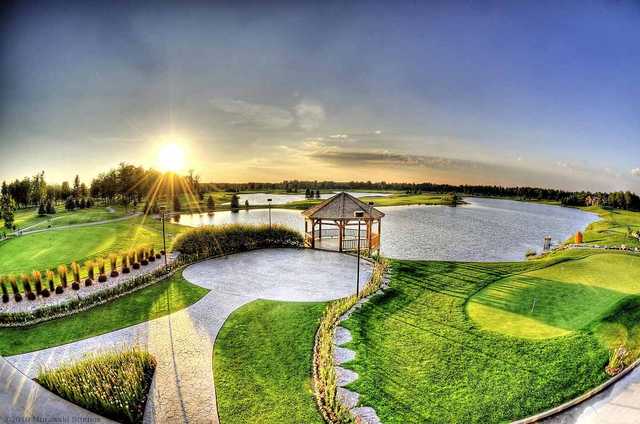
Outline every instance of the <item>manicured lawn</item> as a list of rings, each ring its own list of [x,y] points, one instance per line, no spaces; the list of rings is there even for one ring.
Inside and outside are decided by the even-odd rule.
[[[177,273],[169,279],[118,299],[114,301],[68,317],[39,324],[30,327],[10,328],[0,328],[0,355],[6,356],[33,351],[64,344],[109,332],[166,315],[184,308],[196,302],[206,294],[208,290],[190,283],[183,279],[181,273]]]
[[[485,329],[519,337],[538,338],[545,338],[565,335],[577,330],[585,328],[594,321],[602,319],[616,304],[629,295],[640,293],[640,257],[618,253],[607,253],[592,255],[572,251],[572,260],[549,267],[505,278],[485,288],[471,298],[467,306],[467,312],[474,322]]]
[[[22,236],[0,243],[0,275],[25,272],[29,273],[33,270],[44,270],[57,267],[61,263],[68,264],[75,259],[80,263],[86,260],[106,256],[110,253],[118,253],[141,244],[153,244],[158,251],[162,245],[161,223],[154,219],[138,217],[128,220],[85,227],[56,230]],[[167,231],[171,237],[189,227],[167,224]]]
[[[638,302],[638,277],[624,276],[638,266],[638,258],[615,254],[571,251],[543,260],[515,263],[476,263],[393,261],[391,287],[384,296],[375,297],[345,323],[355,338],[349,346],[357,352],[356,360],[345,365],[361,375],[351,388],[361,393],[361,403],[374,407],[384,423],[425,422],[497,423],[524,417],[557,405],[585,392],[608,378],[604,371],[610,349],[626,338],[629,347],[635,346],[640,332],[637,323],[638,313],[627,302]],[[468,302],[492,309],[476,311],[474,320],[466,314]],[[539,305],[530,313],[532,295],[539,297]],[[555,330],[564,336],[549,338]]]
[[[15,218],[14,223],[18,229],[23,229],[30,227],[29,229],[43,229],[49,226],[54,227],[99,221],[122,217],[126,215],[124,208],[117,205],[111,206],[113,212],[108,211],[105,207],[102,206],[89,209],[80,209],[72,211],[66,211],[62,205],[56,206],[56,214],[44,216],[37,215],[38,208],[23,209],[15,211]],[[4,221],[0,220],[0,232],[10,232],[4,226]]]
[[[627,236],[628,229],[637,231],[640,230],[640,212],[635,212],[615,209],[607,210],[597,207],[590,207],[583,210],[599,214],[602,219],[589,225],[584,233],[584,242],[589,244],[606,245],[614,245],[618,246],[622,244],[633,247],[640,247],[640,241]]]
[[[261,300],[249,304],[235,311],[225,323],[216,340],[214,350],[214,371],[218,409],[221,423],[324,423],[316,408],[312,393],[311,380],[311,370],[312,354],[315,332],[324,307],[324,303],[297,303],[266,301]]]
[[[395,193],[389,196],[368,196],[360,198],[365,203],[370,201],[374,202],[374,206],[391,206],[414,205],[449,205],[451,202],[447,195],[435,194],[427,194],[411,195]],[[290,202],[278,207],[281,207],[299,209],[305,209],[324,201],[319,199],[314,199],[312,200],[303,200]]]

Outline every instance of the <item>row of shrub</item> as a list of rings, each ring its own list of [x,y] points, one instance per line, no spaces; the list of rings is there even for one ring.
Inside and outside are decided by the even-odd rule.
[[[62,294],[68,287],[70,282],[72,290],[79,290],[82,284],[89,287],[96,281],[102,283],[106,282],[109,276],[113,278],[118,277],[121,273],[126,274],[130,273],[132,268],[137,269],[161,258],[165,252],[161,251],[157,253],[153,247],[145,245],[120,254],[112,254],[105,258],[85,261],[83,268],[76,261],[72,262],[69,268],[63,264],[57,267],[56,273],[52,270],[47,270],[44,274],[39,271],[34,271],[30,274],[0,276],[0,287],[3,303],[9,302],[12,297],[17,302],[23,301],[23,293],[28,300],[34,301],[39,297],[47,298],[52,294]],[[12,296],[8,294],[10,288]]]
[[[142,423],[146,402],[156,366],[156,359],[150,354],[137,348],[129,350],[112,352],[89,356],[74,364],[61,367],[53,370],[45,369],[40,372],[36,381],[52,392],[73,403],[100,415],[122,423]]]
[[[371,278],[362,290],[356,295],[340,299],[329,303],[324,310],[316,336],[314,349],[313,364],[314,395],[319,408],[326,421],[335,424],[351,423],[355,422],[348,409],[337,397],[337,376],[335,371],[334,354],[334,338],[339,319],[361,299],[369,296],[379,289],[388,264],[384,259],[375,264]]]
[[[200,227],[181,233],[174,241],[174,250],[187,254],[194,254],[216,256],[263,248],[284,247],[303,247],[304,241],[300,233],[285,226],[279,225],[264,225],[228,224],[228,225]]]

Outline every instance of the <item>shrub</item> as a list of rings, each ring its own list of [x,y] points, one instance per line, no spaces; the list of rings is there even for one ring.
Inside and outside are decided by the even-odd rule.
[[[148,353],[135,348],[127,351],[106,353],[89,356],[72,365],[68,365],[52,370],[46,369],[40,372],[37,378],[38,383],[54,393],[80,406],[98,414],[119,422],[128,423],[138,423],[142,422],[146,402],[156,365],[156,359]]]
[[[79,290],[80,286],[80,266],[74,260],[71,265],[72,273],[73,271],[73,276],[74,280],[72,284],[72,289],[75,290]]]
[[[156,258],[155,257],[155,252],[153,247],[150,247],[148,251],[148,256],[147,254],[148,259],[150,262],[154,262]]]
[[[36,295],[32,290],[30,279],[29,275],[25,274],[21,274],[21,281],[24,289],[26,293],[27,299],[32,301],[36,299]]]
[[[54,271],[48,270],[46,272],[48,283],[48,285],[50,292],[53,292],[55,288],[54,278],[55,276],[53,272]]]
[[[111,270],[110,276],[113,278],[117,277],[119,274],[117,270],[117,255],[115,254],[110,254],[109,257],[110,264]]]
[[[4,303],[8,303],[10,299],[7,287],[5,283],[6,283],[6,277],[0,277],[0,287],[2,294],[2,302]]]
[[[50,296],[50,292],[49,289],[45,288],[41,291],[41,293],[42,297],[47,298]]]
[[[132,249],[129,254],[130,261],[133,269],[139,269],[140,267],[140,263],[138,262],[139,258],[139,257],[136,251]]]
[[[146,249],[144,246],[142,246],[137,249],[138,259],[141,265],[145,266],[149,263],[147,259],[146,258]]]
[[[41,273],[38,271],[33,271],[34,272],[32,274],[37,296],[42,294],[42,288]]]
[[[59,265],[57,269],[59,277],[61,283],[63,288],[66,288],[68,285],[67,277],[67,273],[68,271],[66,266],[64,265]]]
[[[287,227],[279,225],[273,225],[270,229],[269,225],[254,225],[232,224],[226,225],[195,228],[182,233],[175,239],[174,249],[184,254],[213,255],[228,254],[261,248],[280,247],[303,247],[303,239],[300,233]]]
[[[85,268],[87,271],[87,277],[85,280],[85,286],[91,286],[95,278],[95,264],[92,260],[87,260],[85,263]]]
[[[58,294],[62,294],[64,291],[64,287],[63,289],[62,285],[58,285],[55,289],[55,293]]]
[[[9,282],[11,286],[14,297],[15,302],[19,302],[23,299],[19,291],[16,277],[12,275],[11,274],[8,278]]]
[[[130,273],[129,262],[129,257],[127,253],[123,253],[121,257],[121,261],[122,271],[123,274],[127,274]]]
[[[106,282],[107,280],[106,272],[105,267],[105,263],[104,259],[100,258],[96,261],[98,267],[99,273],[98,281],[102,283]]]

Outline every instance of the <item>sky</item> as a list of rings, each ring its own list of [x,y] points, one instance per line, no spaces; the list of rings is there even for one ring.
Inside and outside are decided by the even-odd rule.
[[[20,178],[44,170],[49,181],[71,180],[77,172],[85,181],[123,161],[158,168],[158,152],[169,143],[184,149],[186,165],[207,181],[362,180],[546,186],[574,190],[640,190],[640,1],[588,1],[260,2],[64,2],[27,0],[4,5],[0,18],[0,180]]]

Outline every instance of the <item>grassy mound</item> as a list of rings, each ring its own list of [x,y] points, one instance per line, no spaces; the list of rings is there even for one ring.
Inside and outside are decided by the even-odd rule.
[[[567,252],[544,261],[512,263],[476,263],[393,261],[391,275],[391,288],[385,296],[375,297],[343,324],[351,330],[354,340],[349,346],[357,352],[356,360],[344,365],[359,373],[360,378],[350,386],[360,393],[362,404],[373,406],[384,423],[435,422],[497,423],[521,418],[558,405],[583,393],[606,380],[608,376],[604,371],[611,350],[624,340],[630,348],[639,339],[637,296],[628,294],[637,289],[637,277],[624,275],[637,269],[637,259],[605,253]],[[556,308],[565,308],[561,301],[568,302],[564,315],[551,313],[554,308],[545,307],[549,316],[543,324],[569,331],[564,337],[538,339],[521,337],[527,325],[540,323],[540,316],[509,323],[520,328],[518,337],[481,328],[466,315],[466,304],[476,293],[497,288],[493,293],[501,299],[513,295],[517,303],[528,307],[527,288],[515,275],[532,275],[539,279],[554,276],[561,293],[556,297],[551,290],[541,289],[548,302],[555,301]],[[613,290],[617,299],[626,298],[605,312],[598,304],[599,295]],[[563,291],[566,287],[579,284],[580,301],[588,300],[586,314],[573,318],[568,310],[580,315],[584,307],[573,302],[573,292]],[[581,278],[580,272],[592,273],[599,269],[602,278]],[[518,312],[510,312],[512,316],[503,315],[501,319],[511,319]],[[512,287],[504,287],[504,281],[512,281]],[[635,306],[624,304],[635,299]]]
[[[546,268],[508,277],[485,288],[471,298],[467,306],[467,312],[474,322],[484,329],[500,332],[511,336],[541,339],[565,335],[587,326],[594,321],[599,320],[627,296],[640,292],[640,257],[622,254],[608,253],[575,258]]]
[[[190,283],[183,279],[181,273],[177,273],[168,279],[115,300],[109,303],[67,317],[45,322],[28,327],[12,328],[0,328],[0,355],[6,356],[29,352],[68,343],[109,332],[166,315],[184,308],[194,303],[207,294],[208,290]]]
[[[311,372],[312,354],[315,332],[324,307],[324,303],[293,303],[260,300],[250,303],[235,311],[225,323],[217,338],[214,349],[214,370],[218,410],[220,421],[226,423],[243,423],[252,422],[275,423],[323,423],[322,419],[315,406],[312,393]]]
[[[134,349],[128,351],[109,353],[88,357],[74,364],[51,370],[44,370],[37,376],[37,381],[47,389],[77,405],[103,416],[124,423],[141,423],[143,418],[145,405],[156,365],[155,360],[149,353]]]

